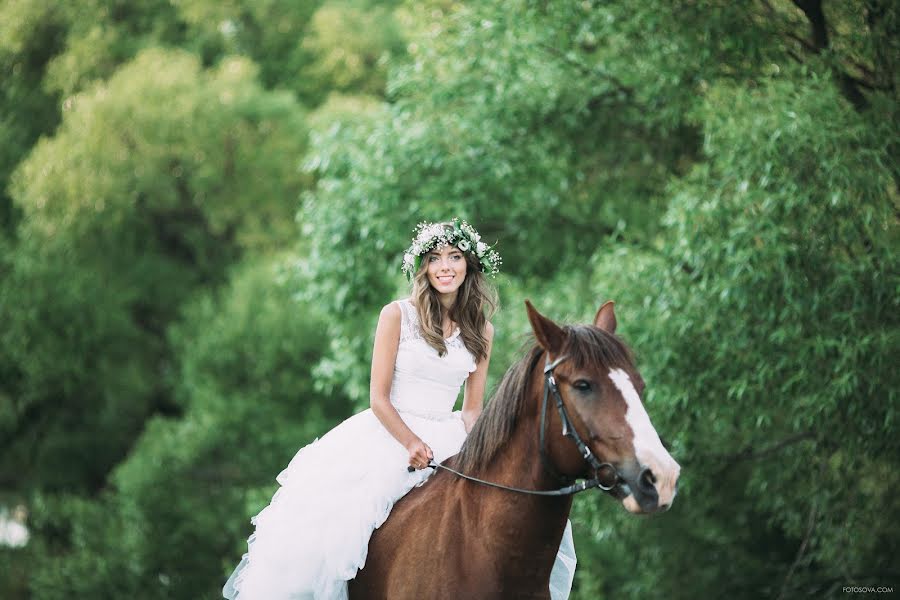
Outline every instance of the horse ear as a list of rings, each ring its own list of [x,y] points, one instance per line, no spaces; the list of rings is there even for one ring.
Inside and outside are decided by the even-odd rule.
[[[617,323],[614,311],[614,301],[606,301],[599,309],[596,314],[594,322],[594,326],[611,334],[615,333]]]
[[[525,300],[528,317],[538,342],[540,346],[549,353],[555,355],[560,352],[566,339],[566,335],[562,328],[552,321],[538,312],[532,305],[529,300]]]

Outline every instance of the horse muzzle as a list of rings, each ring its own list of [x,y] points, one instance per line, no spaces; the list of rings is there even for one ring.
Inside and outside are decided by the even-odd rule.
[[[664,512],[670,508],[677,491],[677,480],[660,482],[650,468],[644,467],[633,478],[623,474],[623,482],[620,493],[625,494],[619,497],[627,511],[636,514],[647,514]]]

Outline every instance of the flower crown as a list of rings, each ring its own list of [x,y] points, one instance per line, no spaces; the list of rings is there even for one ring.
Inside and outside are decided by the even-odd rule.
[[[442,248],[446,246],[455,246],[464,252],[473,252],[478,259],[482,272],[492,276],[499,272],[499,267],[502,262],[500,255],[494,248],[481,241],[481,237],[475,229],[465,221],[454,217],[451,221],[452,229],[441,223],[420,223],[415,227],[416,234],[410,247],[405,251],[403,259],[402,270],[410,281],[421,265],[421,257],[426,253],[436,248]]]

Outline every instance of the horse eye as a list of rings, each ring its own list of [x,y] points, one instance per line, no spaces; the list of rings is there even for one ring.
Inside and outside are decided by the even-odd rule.
[[[579,379],[574,382],[573,385],[574,388],[580,391],[591,391],[591,384],[588,380]]]

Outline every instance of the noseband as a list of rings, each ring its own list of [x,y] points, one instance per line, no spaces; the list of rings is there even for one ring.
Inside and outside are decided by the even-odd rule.
[[[598,488],[620,499],[628,495],[627,484],[618,471],[611,463],[600,461],[585,443],[572,423],[563,401],[552,371],[568,357],[562,356],[550,363],[548,354],[544,370],[544,387],[541,411],[541,422],[539,436],[539,448],[541,460],[546,471],[563,483],[571,481],[573,477],[562,474],[553,465],[545,449],[546,414],[550,393],[554,397],[562,425],[562,434],[574,442],[583,458],[593,470],[595,477],[554,490],[530,490],[511,487],[479,479],[462,473],[444,465],[431,461],[426,467],[445,470],[470,481],[519,493],[546,496],[559,496],[572,495],[589,489]],[[601,480],[600,473],[605,468],[613,474],[613,483],[608,485]],[[409,466],[408,470],[412,472],[414,468]]]

